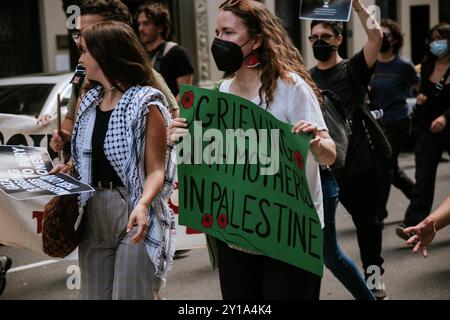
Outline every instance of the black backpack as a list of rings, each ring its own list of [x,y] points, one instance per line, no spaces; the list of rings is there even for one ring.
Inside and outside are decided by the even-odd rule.
[[[322,92],[324,100],[322,106],[322,112],[331,137],[336,145],[336,154],[337,152],[336,162],[330,167],[335,174],[339,174],[340,171],[344,169],[346,161],[348,148],[352,131],[340,98],[333,92],[329,90],[323,90]]]
[[[350,122],[352,131],[347,152],[346,163],[345,168],[338,175],[344,176],[364,171],[374,166],[379,162],[388,161],[392,155],[392,150],[389,142],[379,121],[375,119],[372,111],[373,105],[365,103],[356,107]]]

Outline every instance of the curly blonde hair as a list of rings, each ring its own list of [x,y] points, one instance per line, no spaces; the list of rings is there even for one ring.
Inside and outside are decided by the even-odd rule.
[[[291,84],[294,81],[288,73],[298,73],[312,89],[321,103],[322,97],[321,91],[314,81],[304,64],[302,56],[291,40],[278,18],[271,13],[264,5],[257,1],[253,0],[228,0],[219,5],[219,10],[229,11],[241,18],[247,29],[249,36],[253,38],[260,35],[263,41],[261,47],[257,49],[261,62],[259,68],[261,71],[261,80],[262,84],[259,93],[262,102],[263,93],[265,96],[265,101],[268,107],[273,100],[273,95],[276,88],[276,84],[278,77]]]

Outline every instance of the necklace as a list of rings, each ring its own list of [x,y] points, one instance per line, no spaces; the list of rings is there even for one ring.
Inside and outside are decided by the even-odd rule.
[[[114,91],[116,89],[114,86],[108,89],[104,89],[103,91],[103,95],[105,93]]]
[[[101,105],[104,100],[105,94],[105,93],[114,91],[116,88],[114,87],[112,87],[108,89],[104,89],[102,93],[101,92],[101,97],[99,99],[97,103],[97,106],[100,108]],[[111,108],[105,108],[109,110]],[[106,109],[105,111],[107,111]]]

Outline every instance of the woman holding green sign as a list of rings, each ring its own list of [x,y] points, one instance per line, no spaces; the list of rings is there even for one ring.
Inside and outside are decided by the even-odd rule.
[[[221,5],[216,28],[216,37],[212,46],[212,52],[218,69],[230,75],[218,88],[221,92],[231,93],[251,101],[268,111],[279,120],[293,125],[292,133],[312,133],[313,137],[310,146],[310,150],[316,162],[322,165],[330,165],[334,163],[336,155],[335,145],[329,135],[321,113],[318,99],[321,95],[302,62],[302,58],[278,20],[263,4],[252,0],[228,0]],[[220,279],[222,295],[225,300],[234,299],[317,299],[317,291],[320,284],[320,277],[304,270],[278,260],[244,250],[209,237],[210,247],[217,249]],[[187,133],[186,119],[174,119],[169,128],[169,133],[172,140],[176,140]],[[319,217],[323,217],[321,184],[309,186]],[[319,175],[319,170],[315,169],[314,175]]]

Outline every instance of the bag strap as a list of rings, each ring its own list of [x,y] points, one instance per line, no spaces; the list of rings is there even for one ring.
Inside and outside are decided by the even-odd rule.
[[[162,57],[165,57],[168,53],[171,50],[178,45],[177,43],[173,42],[169,41],[171,42],[167,42],[165,48],[163,52]]]
[[[158,51],[152,59],[151,61],[152,63],[153,68],[158,71],[160,68],[162,61],[162,59],[166,56],[168,52],[178,45],[177,43],[173,42],[165,42]]]
[[[449,67],[441,80],[436,85],[434,93],[434,97],[438,97],[441,93],[444,87],[446,82],[450,75],[450,67]]]

